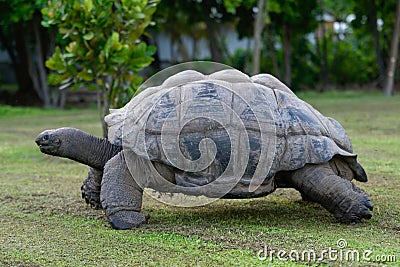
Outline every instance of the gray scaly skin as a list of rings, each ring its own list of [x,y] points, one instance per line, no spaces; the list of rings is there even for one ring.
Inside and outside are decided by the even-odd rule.
[[[51,130],[47,130],[39,134],[35,141],[43,153],[61,157],[68,158],[91,167],[98,170],[103,170],[105,165],[109,159],[110,159],[123,149],[119,146],[113,145],[106,139],[93,136],[78,129],[67,127]]]
[[[65,128],[51,130],[47,130],[38,135],[35,141],[43,153],[66,158],[82,163],[91,167],[88,176],[81,188],[83,196],[88,203],[97,208],[100,202],[113,228],[118,229],[130,229],[141,225],[147,222],[148,218],[141,213],[142,197],[143,191],[135,182],[126,166],[121,147],[111,144],[107,139],[99,138],[74,128]]]
[[[91,207],[95,209],[101,209],[100,196],[101,184],[103,175],[103,171],[94,168],[90,168],[87,178],[83,181],[81,188],[82,198],[87,202],[85,203],[90,204]]]
[[[121,148],[112,144],[105,139],[98,138],[73,128],[60,128],[60,129],[44,131],[37,137],[36,142],[43,153],[68,158],[95,168],[98,172],[93,174],[96,180],[102,170],[103,172],[100,197],[102,206],[113,228],[118,229],[130,229],[146,223],[148,218],[141,213],[142,197],[143,191],[137,184],[127,168]],[[347,223],[352,222],[359,222],[363,219],[371,219],[370,211],[373,207],[367,194],[347,179],[353,178],[341,174],[342,170],[349,174],[335,162],[335,158],[328,163],[320,164],[308,164],[302,168],[294,171],[282,172],[279,176],[286,180],[283,184],[289,185],[300,191],[303,196],[315,202],[319,203],[335,216],[339,221]],[[360,171],[354,175],[361,177],[365,175],[360,165]]]
[[[146,223],[148,218],[141,213],[143,189],[138,186],[131,174],[125,162],[124,155],[122,151],[108,161],[104,169],[104,173],[101,188],[101,204],[113,228],[122,230],[134,228]]]
[[[35,141],[38,145],[41,151],[46,154],[68,158],[87,165],[91,167],[88,173],[88,177],[85,179],[81,188],[83,199],[94,208],[101,208],[100,201],[100,192],[104,166],[107,161],[123,149],[112,144],[106,139],[96,137],[74,128],[65,127],[53,130],[47,130],[38,135]]]
[[[350,181],[337,175],[328,163],[315,165],[313,164],[308,164],[304,167],[290,173],[289,178],[294,187],[308,200],[319,203],[330,212],[341,222],[346,223],[357,222],[361,222],[361,219],[370,219],[373,215],[368,211],[373,209],[373,206],[367,194]]]

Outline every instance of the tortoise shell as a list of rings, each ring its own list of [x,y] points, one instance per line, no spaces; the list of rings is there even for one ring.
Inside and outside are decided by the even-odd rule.
[[[267,74],[262,74],[251,77],[237,70],[229,69],[206,75],[196,71],[184,71],[170,77],[158,86],[148,88],[136,96],[123,108],[113,111],[105,118],[109,128],[109,139],[115,144],[120,145],[147,160],[160,163],[170,167],[174,172],[176,184],[186,187],[197,187],[206,185],[217,180],[228,183],[233,177],[239,181],[231,193],[245,196],[264,195],[274,190],[276,174],[281,171],[291,171],[301,168],[306,164],[318,164],[330,161],[336,155],[343,156],[353,168],[356,164],[356,156],[353,152],[351,143],[343,127],[334,119],[324,116],[311,106],[297,97],[292,91],[276,78]],[[249,193],[249,186],[254,177],[259,188],[257,192]]]

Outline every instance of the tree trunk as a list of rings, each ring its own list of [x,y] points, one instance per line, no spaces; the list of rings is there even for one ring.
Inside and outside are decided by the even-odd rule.
[[[251,39],[249,38],[247,38],[246,49],[246,55],[243,69],[245,73],[250,73],[250,69],[249,71],[250,65],[250,57],[251,51],[250,53],[251,49]]]
[[[262,33],[266,23],[266,0],[258,0],[257,5],[258,10],[254,23],[253,39],[254,39],[253,55],[252,74],[253,75],[257,75],[260,71],[260,67],[261,45],[261,41]]]
[[[178,46],[178,50],[182,58],[182,62],[183,61],[185,62],[189,60],[189,54],[185,45],[182,39],[182,36],[179,35],[177,38],[178,38],[178,43],[177,41]]]
[[[321,42],[319,50],[320,52],[320,79],[322,86],[321,90],[324,91],[328,85],[329,79],[328,74],[329,76],[328,65],[328,61],[327,56],[328,58],[327,46],[325,22],[323,21],[321,25]],[[319,42],[316,43],[319,44]]]
[[[192,36],[193,43],[192,48],[192,59],[195,60],[197,59],[197,48],[198,42],[197,38],[196,38]]]
[[[226,39],[224,38],[219,38],[219,43],[218,41],[219,47],[218,45],[220,52],[221,50],[222,59],[228,60],[228,62],[229,62],[229,61],[231,57],[230,52],[229,54],[229,50],[226,44]],[[227,64],[231,64],[229,63],[227,63]]]
[[[385,64],[383,58],[379,41],[379,33],[377,23],[377,13],[376,0],[373,0],[370,2],[372,6],[368,9],[370,10],[368,20],[370,31],[372,32],[373,42],[375,50],[376,57],[379,68],[379,83],[381,87],[385,79],[386,74],[385,76],[386,71],[385,68]]]
[[[108,126],[104,120],[105,116],[109,114],[110,104],[109,100],[108,99],[108,93],[109,92],[105,91],[103,93],[103,108],[102,121],[103,136],[104,138],[108,138]]]
[[[45,107],[47,107],[49,106],[49,102],[46,103],[44,95],[42,90],[41,89],[40,81],[38,75],[37,70],[35,66],[34,60],[34,56],[28,44],[26,42],[25,46],[26,52],[26,58],[28,66],[29,74],[31,79],[33,83],[33,87],[36,92],[40,98],[44,103]]]
[[[329,82],[328,60],[327,58],[328,54],[327,50],[326,29],[325,22],[323,19],[324,9],[323,2],[319,0],[319,4],[321,11],[319,14],[321,18],[321,20],[319,26],[321,30],[321,36],[316,35],[316,44],[317,54],[319,61],[319,66],[320,70],[319,73],[319,77],[321,84],[321,91],[325,91],[326,88]]]
[[[400,0],[397,1],[396,13],[395,22],[391,44],[389,59],[387,74],[386,81],[384,89],[385,94],[389,96],[394,94],[393,93],[394,81],[395,73],[395,69],[398,52],[399,41],[400,21]]]
[[[49,87],[47,83],[47,76],[46,69],[44,63],[45,57],[42,50],[42,39],[40,35],[39,25],[41,20],[38,14],[35,13],[33,17],[33,27],[35,43],[36,51],[36,63],[35,70],[36,68],[35,75],[37,72],[38,76],[38,81],[39,88],[36,88],[36,91],[40,91],[39,95],[42,95],[42,99],[46,108],[50,107],[51,105]],[[34,77],[31,78],[34,79]]]
[[[6,49],[12,61],[12,65],[15,72],[17,82],[18,86],[18,90],[15,95],[12,96],[8,103],[14,105],[34,105],[40,102],[40,99],[37,94],[33,89],[32,81],[29,72],[26,49],[27,43],[26,37],[27,35],[26,30],[23,26],[21,22],[13,24],[11,36],[6,36],[2,30],[0,30],[0,40]],[[12,44],[14,40],[14,45]]]
[[[58,105],[59,110],[60,109],[64,109],[65,107],[67,92],[68,91],[62,90],[60,93],[60,97]]]
[[[210,17],[211,8],[211,4],[210,0],[204,0],[202,3],[202,7],[203,11],[204,21],[206,25],[207,30],[207,34],[209,45],[212,60],[217,62],[221,62],[222,60],[222,52],[219,48],[219,37],[218,39],[217,29],[215,24]]]
[[[105,115],[105,111],[106,107],[104,100],[105,100],[107,96],[105,90],[101,90],[99,85],[97,83],[96,85],[97,89],[96,90],[97,104],[97,108],[99,113],[99,117],[102,127],[103,137],[106,138],[108,137],[108,129],[107,124],[106,124],[104,119]]]
[[[111,78],[112,77],[102,77],[102,89],[99,84],[96,82],[97,104],[98,111],[99,113],[99,117],[102,125],[103,137],[106,138],[108,137],[108,127],[106,123],[105,122],[104,117],[109,114],[110,102],[108,99],[108,95],[112,87],[113,82]],[[96,77],[96,74],[93,75]]]
[[[269,51],[270,53],[273,66],[273,71],[275,76],[279,79],[281,79],[281,75],[275,48],[273,36],[271,32],[270,33],[270,28],[267,24],[266,26],[266,30],[267,40]]]
[[[176,59],[174,46],[175,42],[174,39],[176,39],[172,36],[170,36],[170,63],[171,65],[176,64],[177,60]]]
[[[182,36],[177,28],[172,26],[173,27],[168,27],[167,29],[170,34],[171,44],[171,48],[172,50],[175,43],[177,45],[178,55],[177,54],[178,58],[180,55],[182,61],[184,62],[189,60],[189,54],[184,42],[182,38]],[[176,54],[171,51],[171,56],[172,58],[176,58],[176,55],[172,56],[172,54]],[[179,61],[177,60],[176,60],[174,61]]]
[[[288,25],[287,24],[283,24],[283,34],[282,38],[283,42],[283,53],[284,75],[283,80],[285,84],[289,87],[291,86],[291,52],[290,33],[290,29]]]

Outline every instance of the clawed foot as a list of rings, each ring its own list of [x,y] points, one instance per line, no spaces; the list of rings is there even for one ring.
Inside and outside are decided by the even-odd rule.
[[[91,187],[88,183],[86,179],[81,187],[82,197],[88,205],[89,203],[92,209],[101,209],[100,196],[100,187],[96,188]]]
[[[360,222],[364,219],[370,219],[372,216],[370,212],[373,208],[373,206],[367,194],[350,181],[341,177],[337,176],[328,164],[322,164],[320,165],[308,165],[296,171],[292,174],[291,181],[295,187],[297,189],[309,200],[319,203],[330,212],[341,222],[347,223],[356,222]]]
[[[351,187],[352,194],[347,194],[343,199],[338,201],[334,206],[331,211],[334,215],[340,222],[346,223],[357,222],[355,223],[361,222],[362,219],[370,219],[373,215],[369,212],[373,210],[373,206],[369,198],[366,193],[349,181],[345,181],[350,184],[349,187]]]
[[[143,214],[139,212],[122,210],[108,216],[111,225],[114,229],[121,230],[127,230],[139,227],[140,226],[147,223],[150,217]]]

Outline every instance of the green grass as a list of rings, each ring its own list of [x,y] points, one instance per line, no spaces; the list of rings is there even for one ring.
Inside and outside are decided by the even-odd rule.
[[[97,135],[102,134],[96,110],[81,110],[61,111],[20,108],[0,107],[0,266],[222,266],[289,266],[310,265],[307,261],[280,261],[275,253],[274,262],[258,260],[257,254],[266,244],[270,249],[302,252],[311,249],[320,254],[323,250],[338,249],[337,241],[344,238],[347,242],[346,250],[357,250],[361,253],[371,251],[370,261],[329,261],[327,255],[321,265],[328,266],[381,266],[380,262],[374,260],[379,256],[396,256],[396,262],[384,262],[389,266],[398,266],[400,262],[400,143],[400,97],[385,97],[377,93],[342,92],[321,94],[303,93],[299,96],[313,105],[324,114],[335,118],[346,128],[361,162],[369,175],[369,183],[356,183],[369,194],[375,206],[372,219],[359,224],[344,225],[337,222],[331,215],[318,205],[304,202],[296,191],[289,189],[280,189],[266,198],[243,200],[220,200],[204,207],[182,208],[167,206],[145,195],[143,206],[144,213],[152,215],[149,224],[131,231],[116,231],[111,229],[102,211],[90,209],[80,198],[80,186],[87,173],[88,168],[72,161],[48,156],[39,152],[33,141],[36,135],[45,129],[67,126],[76,127]]]

